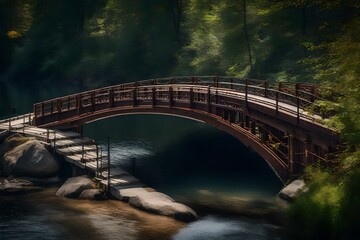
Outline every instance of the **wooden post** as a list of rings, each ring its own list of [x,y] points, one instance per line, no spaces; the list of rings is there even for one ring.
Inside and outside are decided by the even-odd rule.
[[[191,98],[189,100],[190,108],[193,108],[194,98],[193,87],[191,87],[190,90],[189,94],[190,94],[189,98]]]
[[[133,90],[133,107],[136,107],[137,105],[137,88],[136,86]]]
[[[91,107],[93,113],[95,110],[95,93],[94,90],[91,94]]]
[[[275,108],[276,112],[276,115],[278,115],[279,105],[279,91],[276,91],[276,110]]]
[[[299,90],[301,86],[300,83],[296,83],[295,86],[295,94],[298,98],[299,94]]]
[[[155,107],[156,103],[156,89],[154,86],[152,89],[152,107]]]
[[[312,155],[310,154],[313,150],[312,149],[312,139],[308,136],[304,142],[305,146],[305,154],[303,160],[305,165],[311,164],[312,162]]]
[[[107,188],[107,192],[109,192],[110,188],[110,137],[107,138],[108,144],[107,148],[108,152],[108,161],[107,168],[108,172],[107,181],[108,186]]]
[[[95,143],[96,147],[96,177],[99,177],[99,154],[98,145],[99,144]]]
[[[82,142],[82,153],[81,162],[84,163],[84,142]]]
[[[233,78],[231,78],[230,83],[231,81],[230,88],[231,89],[233,89]]]
[[[316,93],[315,89],[315,85],[312,85],[311,90],[311,102],[314,102],[315,100],[315,91]]]
[[[256,125],[255,121],[252,120],[250,123],[251,125],[251,133],[255,135],[256,133]]]
[[[245,107],[247,110],[248,106],[248,81],[246,78],[245,83]]]
[[[169,86],[169,107],[172,107],[173,105],[173,91],[172,86]]]
[[[264,84],[264,97],[266,97],[267,99],[268,95],[268,88],[269,84],[268,81],[265,81]]]
[[[100,148],[100,176],[102,176],[103,163],[103,159],[102,148]]]
[[[54,129],[54,151],[56,151],[56,132]]]
[[[211,113],[211,93],[210,86],[208,86],[207,94],[207,98],[208,112]]]
[[[114,104],[114,91],[112,87],[109,92],[109,108],[113,108]]]
[[[41,106],[41,117],[44,117],[44,104],[42,101]]]
[[[218,104],[218,91],[216,88],[215,95],[215,104]]]
[[[38,116],[37,111],[38,105],[36,104],[33,105],[34,120],[34,121],[30,124],[36,126],[37,124],[37,120]],[[31,115],[30,113],[29,118],[30,119]],[[30,122],[30,120],[28,121]]]
[[[291,176],[292,172],[293,174],[294,168],[294,137],[292,133],[289,133],[288,136],[288,170]]]
[[[77,114],[80,115],[81,113],[82,105],[82,101],[81,96],[82,98],[81,94],[77,94],[79,95],[76,95],[77,101]]]
[[[301,98],[297,97],[297,122],[299,122],[300,118],[300,99]]]

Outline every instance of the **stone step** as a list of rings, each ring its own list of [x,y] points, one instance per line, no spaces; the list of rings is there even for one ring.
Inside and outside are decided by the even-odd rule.
[[[56,149],[57,152],[63,155],[73,155],[78,153],[82,153],[84,150],[84,157],[87,154],[89,154],[91,152],[95,153],[96,155],[96,146],[94,145],[87,145],[85,146],[75,146],[67,147],[59,149]],[[87,153],[85,152],[90,152],[88,153]]]
[[[123,175],[125,176],[111,178],[110,181],[110,186],[120,186],[124,187],[128,186],[132,186],[136,184],[141,184],[140,180],[130,175]],[[107,180],[104,180],[100,182],[103,183],[101,184],[107,185]]]
[[[75,145],[81,146],[82,144],[87,145],[94,145],[94,141],[92,139],[86,138],[72,138],[74,139],[70,139],[56,140],[55,143],[57,149],[73,146],[77,146]]]
[[[120,168],[116,167],[115,168],[111,168],[110,171],[110,178],[122,176],[127,175],[128,175],[130,174],[126,171]],[[102,174],[101,173],[103,179],[107,179],[108,177],[108,173],[107,169],[103,171]]]

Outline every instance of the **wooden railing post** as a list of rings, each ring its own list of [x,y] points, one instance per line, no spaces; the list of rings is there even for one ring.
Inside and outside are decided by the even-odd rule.
[[[172,107],[173,105],[173,90],[172,86],[169,86],[169,107]]]
[[[207,93],[207,98],[208,112],[211,113],[211,93],[210,86],[208,86]]]
[[[246,78],[245,83],[245,105],[247,108],[248,104],[248,81]]]
[[[299,83],[296,83],[295,86],[295,94],[298,98],[299,96],[299,90],[301,86]]]
[[[193,108],[194,98],[193,87],[191,87],[190,90],[189,94],[191,95],[189,97],[190,99],[189,98],[190,108]]]
[[[95,110],[95,93],[94,90],[91,94],[91,107],[93,113]]]
[[[156,89],[154,86],[152,89],[152,107],[155,107],[156,103]]]
[[[279,91],[276,91],[276,116],[278,114],[279,106]]]
[[[299,122],[300,116],[300,98],[299,97],[295,98],[297,99],[297,122]]]
[[[137,105],[137,88],[136,86],[133,90],[133,107],[136,107]]]
[[[112,87],[109,92],[109,108],[113,108],[114,104],[114,91]]]
[[[312,93],[311,98],[311,102],[315,102],[315,85],[313,84],[311,88],[311,95]]]
[[[230,89],[233,89],[233,78],[230,79],[231,84],[230,85]]]
[[[34,104],[33,106],[34,120],[31,124],[32,125],[36,126],[37,124],[37,117],[38,119],[37,108],[38,104]],[[30,121],[31,115],[31,113],[29,116],[29,122],[32,122]]]
[[[81,94],[77,94],[79,95],[76,95],[77,101],[77,114],[80,115],[81,114],[82,104]]]
[[[41,117],[44,117],[44,104],[42,101],[41,106]]]
[[[268,81],[265,81],[264,84],[264,97],[268,98],[268,89],[269,85]]]

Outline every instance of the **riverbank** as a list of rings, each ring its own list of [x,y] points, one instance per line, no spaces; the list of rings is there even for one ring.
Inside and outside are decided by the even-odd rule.
[[[58,187],[49,187],[36,192],[31,192],[18,196],[0,196],[0,235],[6,239],[51,239],[55,240],[66,239],[91,239],[95,240],[116,239],[126,240],[149,239],[168,239],[185,240],[198,239],[203,235],[207,239],[237,239],[242,236],[264,239],[274,239],[281,231],[281,226],[265,221],[260,221],[252,218],[239,215],[230,216],[225,213],[212,213],[202,214],[199,220],[190,224],[186,224],[167,217],[147,213],[136,209],[120,201],[109,200],[100,202],[94,201],[60,198],[55,195]]]

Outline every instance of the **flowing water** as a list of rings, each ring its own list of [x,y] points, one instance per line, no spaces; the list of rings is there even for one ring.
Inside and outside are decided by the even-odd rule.
[[[199,220],[189,224],[185,224],[168,218],[150,214],[131,208],[128,204],[112,200],[97,202],[65,199],[55,196],[57,186],[21,195],[11,196],[0,196],[0,239],[177,239],[282,239],[281,207],[277,203],[275,196],[281,187],[281,183],[273,173],[264,160],[245,146],[229,135],[205,124],[175,117],[147,115],[130,115],[107,119],[86,125],[84,129],[85,136],[95,139],[106,150],[106,139],[110,136],[111,161],[132,173],[146,184],[169,195],[175,199],[192,207],[199,215]],[[32,111],[30,103],[36,100],[56,96],[59,92],[48,93],[38,93],[37,98],[24,95],[19,102],[16,94],[8,94],[8,101],[20,112]],[[6,115],[7,111],[0,109],[0,115]]]

